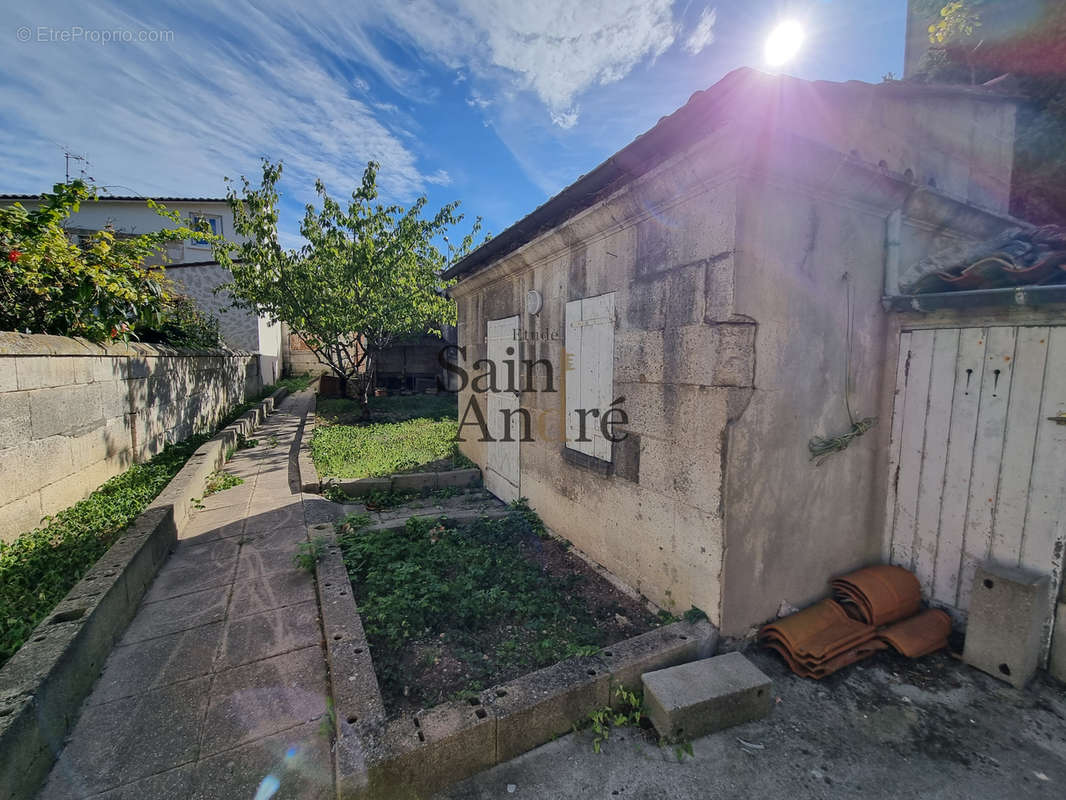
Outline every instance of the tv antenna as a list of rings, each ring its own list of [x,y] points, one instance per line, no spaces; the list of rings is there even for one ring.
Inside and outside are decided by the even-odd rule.
[[[86,174],[86,168],[92,166],[86,156],[78,155],[73,153],[68,150],[64,150],[65,166],[65,178],[68,185],[71,181],[71,162],[80,162],[81,166],[78,169],[81,179],[91,182],[95,179]]]

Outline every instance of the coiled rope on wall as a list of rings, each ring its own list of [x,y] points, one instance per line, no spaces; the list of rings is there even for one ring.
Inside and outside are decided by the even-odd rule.
[[[865,417],[860,420],[856,420],[851,408],[849,398],[851,379],[850,365],[853,333],[853,313],[852,290],[848,275],[846,271],[841,278],[845,282],[846,300],[846,323],[844,379],[844,403],[850,423],[850,429],[842,434],[826,437],[814,436],[807,442],[811,460],[815,461],[816,466],[821,464],[834,453],[845,450],[853,440],[864,434],[876,424],[877,417]]]

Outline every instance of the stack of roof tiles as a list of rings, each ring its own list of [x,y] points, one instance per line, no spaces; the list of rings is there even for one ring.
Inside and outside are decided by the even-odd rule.
[[[783,656],[792,671],[801,676],[819,679],[890,646],[903,655],[916,658],[946,646],[951,627],[950,617],[942,610],[922,609],[919,583],[913,574],[901,567],[882,565],[862,569],[831,581],[833,595],[803,610],[763,627],[758,635],[763,643]]]

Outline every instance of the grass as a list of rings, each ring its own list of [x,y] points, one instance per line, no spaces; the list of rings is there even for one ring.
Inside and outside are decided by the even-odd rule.
[[[19,648],[37,625],[114,542],[135,517],[143,511],[167,485],[197,448],[209,439],[209,434],[201,434],[166,448],[147,463],[133,465],[123,473],[107,481],[85,499],[47,519],[45,525],[8,543],[0,542],[0,665],[7,661]]]
[[[414,395],[372,399],[371,422],[357,423],[360,412],[358,402],[344,399],[320,398],[317,414],[321,424],[316,426],[311,442],[312,457],[319,474],[340,478],[382,477],[395,473],[472,467],[471,462],[460,454],[455,440],[458,430],[456,402],[454,395]]]
[[[163,452],[143,464],[135,464],[121,474],[110,479],[82,501],[44,520],[42,527],[24,534],[11,542],[0,542],[0,667],[19,649],[36,626],[111,546],[126,528],[160,493],[191,456],[213,434],[204,432],[177,444],[167,445]],[[259,396],[231,408],[218,423],[216,429],[224,427],[282,386],[297,392],[307,387],[312,379],[306,375],[280,379],[276,385],[264,387]],[[226,473],[216,473],[222,484],[217,490],[231,486],[241,479]]]
[[[528,555],[550,545],[535,514],[523,505],[517,505],[507,517],[497,520],[482,519],[461,527],[428,518],[411,518],[402,531],[363,530],[360,525],[365,518],[340,527],[338,538],[363,623],[374,654],[375,667],[387,702],[435,702],[458,691],[477,690],[497,681],[504,673],[520,674],[574,655],[590,654],[605,644],[603,631],[574,588],[586,578],[580,575],[554,576]],[[462,662],[458,686],[454,675],[442,684],[412,686],[413,672],[430,671],[440,659]]]

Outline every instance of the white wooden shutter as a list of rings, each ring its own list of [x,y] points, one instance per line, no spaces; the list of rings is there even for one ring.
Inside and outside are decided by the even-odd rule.
[[[566,425],[567,447],[604,461],[611,461],[611,442],[603,436],[600,421],[613,399],[614,313],[615,309],[614,292],[602,295],[568,302],[566,306],[566,362],[564,366],[566,401]],[[589,441],[577,441],[580,434],[580,409],[599,411],[599,416],[585,414],[585,437]]]

